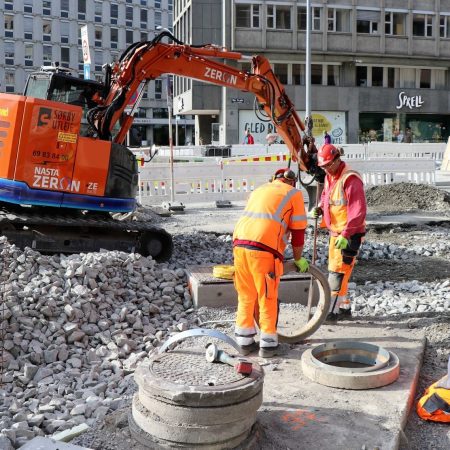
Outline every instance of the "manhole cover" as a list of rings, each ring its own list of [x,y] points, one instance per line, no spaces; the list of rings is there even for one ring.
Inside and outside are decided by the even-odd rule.
[[[189,352],[179,351],[164,354],[163,357],[157,359],[151,362],[149,369],[157,378],[177,384],[192,386],[219,386],[234,383],[244,378],[242,375],[238,374],[232,366],[221,363],[209,363],[205,357],[205,350],[200,354],[200,349],[194,353],[190,350]]]

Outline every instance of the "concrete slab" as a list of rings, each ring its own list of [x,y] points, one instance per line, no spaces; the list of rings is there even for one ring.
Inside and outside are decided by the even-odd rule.
[[[34,438],[26,443],[26,444],[20,447],[20,450],[92,450],[87,448],[72,444],[54,440],[49,438],[39,436]]]
[[[194,307],[197,308],[204,306],[212,307],[237,306],[237,294],[232,281],[213,277],[213,265],[209,266],[193,266],[187,267],[189,288],[193,299]],[[279,298],[281,303],[299,303],[307,306],[310,277],[305,274],[291,272],[282,276],[279,289]],[[319,299],[319,292],[316,285],[314,285],[313,305],[316,305]]]
[[[391,225],[423,225],[441,223],[450,223],[450,217],[436,213],[428,212],[422,213],[410,213],[395,215],[383,215],[369,214],[366,221],[368,228],[379,228],[380,226]]]
[[[262,429],[258,448],[263,450],[300,448],[345,450],[352,449],[377,449],[384,450],[397,449],[414,397],[425,345],[425,339],[421,330],[395,327],[395,321],[389,327],[384,323],[361,321],[340,322],[336,325],[324,325],[315,333],[314,338],[301,345],[295,346],[286,357],[265,365],[264,401],[257,417]],[[381,388],[359,391],[333,388],[317,384],[307,378],[301,371],[301,356],[304,350],[318,344],[349,339],[376,344],[396,354],[400,361],[400,377],[392,384]]]

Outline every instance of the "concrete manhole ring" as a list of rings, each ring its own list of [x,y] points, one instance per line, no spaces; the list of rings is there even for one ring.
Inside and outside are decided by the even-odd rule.
[[[373,344],[350,341],[320,345],[303,353],[301,361],[303,373],[311,380],[327,386],[345,389],[369,389],[384,386],[392,383],[398,379],[400,371],[399,359],[395,354]],[[357,364],[366,366],[364,367],[350,367]],[[347,363],[347,367],[341,367]]]

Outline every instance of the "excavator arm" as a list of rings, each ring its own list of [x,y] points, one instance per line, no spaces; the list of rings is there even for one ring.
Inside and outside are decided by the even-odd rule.
[[[90,111],[88,117],[91,124],[96,130],[101,139],[111,139],[114,128],[119,121],[120,128],[113,138],[114,142],[123,143],[134,117],[124,114],[125,109],[142,82],[155,79],[164,74],[173,74],[214,84],[253,93],[256,97],[259,111],[263,110],[268,119],[272,122],[289,149],[292,160],[297,162],[300,170],[310,173],[314,166],[315,145],[307,145],[306,151],[302,137],[305,127],[295,110],[294,106],[286,94],[284,88],[272,71],[269,61],[263,56],[252,56],[252,73],[242,71],[217,60],[240,60],[248,58],[237,52],[231,52],[215,45],[193,46],[186,45],[179,41],[170,33],[166,31],[157,36],[153,41],[135,43],[126,50],[118,62],[107,72],[106,90],[104,98],[100,99],[99,106]],[[165,37],[171,39],[172,43],[160,42]]]

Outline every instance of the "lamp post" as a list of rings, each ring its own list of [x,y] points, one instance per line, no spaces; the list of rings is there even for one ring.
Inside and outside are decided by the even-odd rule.
[[[310,96],[311,86],[311,46],[310,42],[311,28],[311,0],[307,0],[306,5],[306,16],[307,20],[306,27],[306,47],[305,76],[305,100],[306,98],[305,113],[306,117],[310,119],[311,117],[311,100]]]

